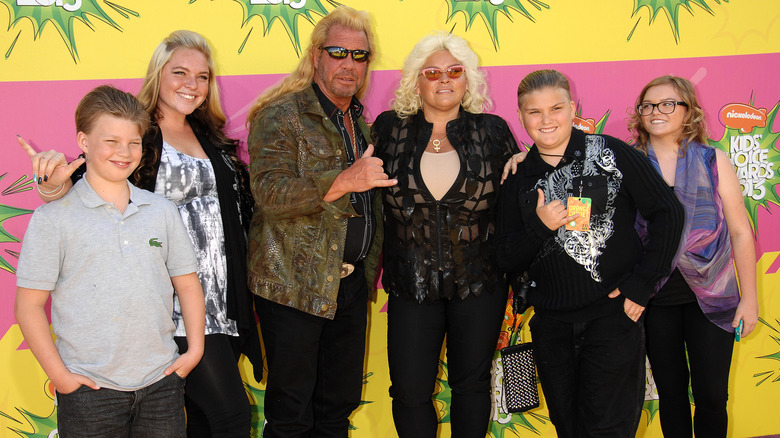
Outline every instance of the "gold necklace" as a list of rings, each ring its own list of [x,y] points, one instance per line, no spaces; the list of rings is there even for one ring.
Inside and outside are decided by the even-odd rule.
[[[439,152],[441,148],[441,142],[447,138],[446,133],[445,136],[440,139],[430,139],[429,142],[433,144],[434,149],[436,153],[440,153]]]
[[[354,121],[351,114],[351,112],[348,108],[347,112],[347,116],[348,116],[350,121],[351,127],[352,138],[351,139],[352,147],[354,155],[354,159],[357,160],[358,158],[358,150],[356,142],[357,141]]]

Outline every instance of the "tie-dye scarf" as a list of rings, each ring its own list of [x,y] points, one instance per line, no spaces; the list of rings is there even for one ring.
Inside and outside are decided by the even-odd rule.
[[[679,249],[674,264],[695,294],[702,310],[709,320],[726,331],[733,332],[731,325],[740,298],[731,249],[730,237],[723,211],[723,204],[717,190],[719,180],[715,149],[695,142],[689,142],[687,146],[685,156],[678,158],[677,162],[674,191],[685,209],[685,225]],[[653,148],[648,146],[648,157],[657,171],[661,173]],[[656,291],[660,289],[667,279],[663,279],[656,287]]]

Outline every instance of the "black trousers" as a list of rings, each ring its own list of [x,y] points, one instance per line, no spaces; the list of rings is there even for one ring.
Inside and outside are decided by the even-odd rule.
[[[251,429],[251,414],[250,405],[237,364],[240,353],[233,350],[229,335],[219,334],[205,335],[204,356],[187,377],[185,389],[185,405],[187,413],[187,438],[204,437],[248,437]],[[174,337],[181,353],[187,352],[187,341],[185,337]]]
[[[390,294],[388,304],[388,357],[391,382],[392,411],[396,430],[400,438],[412,437],[419,438],[436,437],[438,418],[432,399],[435,387],[440,355],[445,335],[447,340],[447,375],[452,397],[450,411],[452,437],[484,438],[488,429],[491,404],[491,385],[490,372],[507,298],[506,292],[485,291],[479,296],[470,295],[465,299],[440,300],[434,303],[424,304]]]
[[[689,438],[693,436],[711,438],[726,437],[728,421],[727,411],[728,385],[734,339],[734,334],[726,331],[710,322],[703,313],[697,302],[674,306],[650,305],[647,309],[647,351],[659,397],[659,414],[663,433],[666,438],[685,437]],[[689,393],[689,376],[695,407],[692,427]]]
[[[644,397],[645,379],[645,354],[642,318],[636,323],[627,317],[622,311],[587,322],[571,323],[562,321],[537,313],[530,321],[536,363],[541,384],[552,421],[560,438],[580,437],[633,438],[638,427]]]
[[[337,311],[333,320],[316,316],[255,296],[255,305],[259,317],[268,366],[265,400],[265,425],[262,436],[276,438],[317,437],[348,437],[349,415],[360,405],[363,383],[367,314],[367,286],[362,266],[358,265],[352,274],[341,280],[337,301]]]

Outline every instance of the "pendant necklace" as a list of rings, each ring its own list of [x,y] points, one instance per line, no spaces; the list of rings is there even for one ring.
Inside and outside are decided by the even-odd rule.
[[[352,144],[352,147],[354,155],[354,159],[357,160],[358,158],[358,153],[357,140],[354,121],[351,114],[351,112],[348,108],[347,115],[349,118],[350,123],[351,127],[352,138],[350,139]]]
[[[440,153],[439,152],[441,148],[441,142],[447,138],[446,134],[445,136],[440,139],[430,139],[429,142],[433,144],[433,147],[436,153]]]

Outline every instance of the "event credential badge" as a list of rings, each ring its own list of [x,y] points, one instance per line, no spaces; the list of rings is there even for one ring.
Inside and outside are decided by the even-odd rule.
[[[579,231],[588,232],[590,228],[591,198],[583,197],[568,197],[567,202],[567,215],[572,216],[579,213],[579,217],[567,223],[565,229],[569,231]]]

